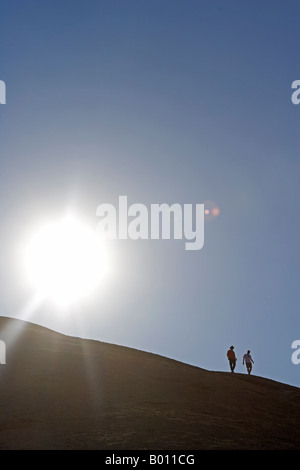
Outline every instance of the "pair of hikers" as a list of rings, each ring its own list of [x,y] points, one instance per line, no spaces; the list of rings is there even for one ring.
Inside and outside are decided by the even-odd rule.
[[[231,371],[233,373],[236,365],[236,358],[234,350],[233,352],[234,346],[231,346],[229,350],[227,352],[227,358],[228,358]],[[245,355],[244,353],[243,360],[243,365],[246,364],[247,371],[249,375],[250,375],[252,368],[252,362],[254,365],[254,362],[250,354],[250,350],[249,349]]]

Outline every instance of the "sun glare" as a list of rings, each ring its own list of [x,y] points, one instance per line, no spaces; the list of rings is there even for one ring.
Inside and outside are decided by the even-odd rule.
[[[72,303],[78,300],[89,296],[104,284],[107,276],[109,265],[107,248],[104,244],[105,242],[96,237],[96,233],[73,218],[67,217],[59,221],[42,226],[33,236],[27,246],[25,256],[25,265],[30,282],[41,296],[47,298],[64,305]]]

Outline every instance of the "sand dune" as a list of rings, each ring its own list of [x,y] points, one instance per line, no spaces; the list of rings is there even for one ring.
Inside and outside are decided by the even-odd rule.
[[[156,355],[128,348],[95,341],[66,336],[40,326],[19,320],[0,317],[0,339],[6,342],[6,365],[0,365],[0,449],[65,449],[144,450],[259,449],[300,449],[300,389],[264,378],[224,372],[212,372]]]

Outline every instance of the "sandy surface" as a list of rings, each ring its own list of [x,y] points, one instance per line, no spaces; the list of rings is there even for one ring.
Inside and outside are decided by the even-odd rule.
[[[0,317],[0,339],[6,342],[6,365],[0,365],[0,449],[42,449],[169,450],[184,449],[191,450],[214,449],[300,449],[300,389],[259,377],[223,372],[212,372],[149,353],[105,343],[66,336],[34,324]]]

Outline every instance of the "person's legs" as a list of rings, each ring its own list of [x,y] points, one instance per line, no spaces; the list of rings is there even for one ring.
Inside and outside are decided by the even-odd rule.
[[[252,369],[252,365],[250,361],[249,363],[246,363],[248,374],[250,375]]]
[[[235,365],[235,361],[232,359],[229,360],[229,361],[231,372],[234,372]]]

